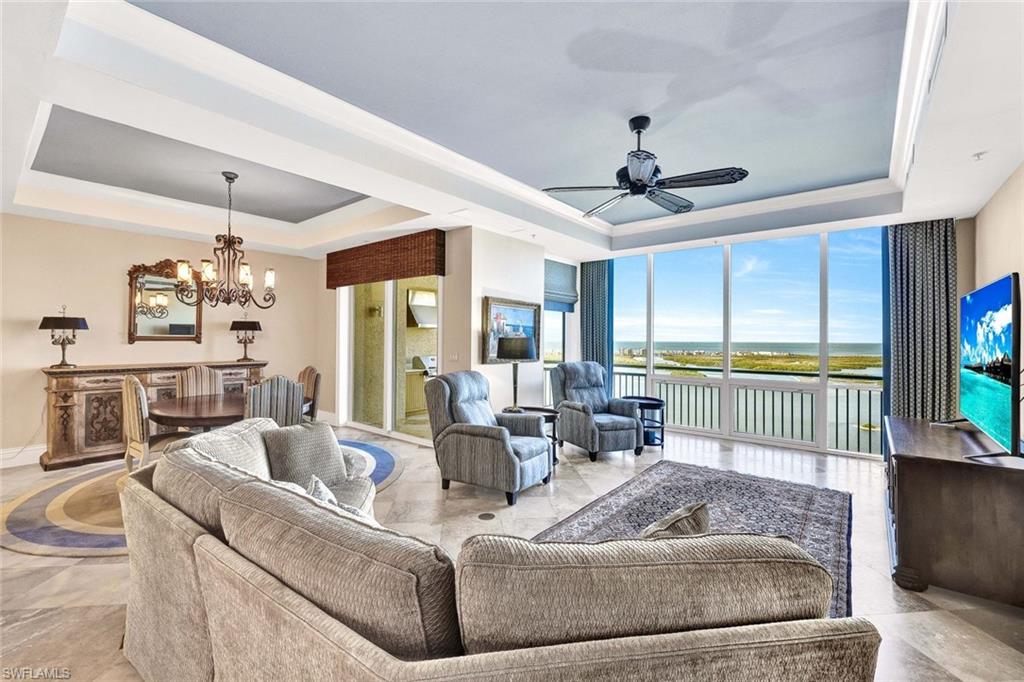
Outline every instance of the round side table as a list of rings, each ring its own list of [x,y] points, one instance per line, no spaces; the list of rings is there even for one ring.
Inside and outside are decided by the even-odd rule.
[[[623,400],[632,400],[637,402],[644,431],[644,446],[657,446],[664,449],[665,431],[665,401],[656,397],[642,396],[623,396]]]

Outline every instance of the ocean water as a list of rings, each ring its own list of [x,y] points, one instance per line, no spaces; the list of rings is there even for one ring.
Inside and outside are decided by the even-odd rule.
[[[757,352],[806,355],[814,355],[818,353],[819,343],[771,342],[732,342],[733,352]],[[683,352],[693,352],[722,353],[723,344],[719,342],[654,342],[655,353],[678,351]],[[828,347],[831,355],[849,355],[882,356],[882,344],[868,343],[831,343]],[[642,341],[615,341],[616,353],[626,349],[643,349],[646,344]]]
[[[960,412],[1003,447],[1010,451],[1012,416],[1017,407],[1012,405],[1011,386],[979,373],[960,368]]]

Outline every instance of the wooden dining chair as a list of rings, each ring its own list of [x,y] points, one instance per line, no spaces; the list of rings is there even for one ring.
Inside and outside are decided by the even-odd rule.
[[[177,374],[176,381],[176,391],[177,397],[186,397],[202,395],[218,395],[224,393],[223,379],[220,372],[206,366],[195,365]]]
[[[148,401],[145,390],[138,378],[133,375],[127,375],[124,380],[122,386],[124,432],[126,440],[125,463],[127,471],[131,474],[137,457],[140,468],[144,466],[149,455],[149,434]]]
[[[284,376],[278,375],[269,378],[247,389],[244,418],[267,417],[272,419],[281,427],[302,423],[302,410],[304,399],[303,385]]]
[[[321,375],[315,367],[311,366],[307,366],[298,374],[298,382],[303,385],[304,396],[305,400],[310,401],[310,407],[305,416],[309,417],[310,421],[316,421],[320,391]]]

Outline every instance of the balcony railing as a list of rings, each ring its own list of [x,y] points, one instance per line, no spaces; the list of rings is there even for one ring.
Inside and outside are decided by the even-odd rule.
[[[617,365],[613,373],[613,394],[617,397],[628,395],[653,395],[666,401],[666,426],[683,428],[798,442],[808,444],[824,441],[827,449],[860,453],[881,454],[882,383],[851,383],[848,375],[832,374],[827,389],[827,431],[823,440],[817,432],[817,411],[821,402],[819,390],[814,384],[787,386],[758,385],[767,383],[740,378],[748,372],[735,371],[730,390],[732,424],[725,425],[721,423],[722,383],[720,378],[653,376],[650,383],[643,368]],[[546,405],[553,404],[547,366],[544,385]],[[762,371],[750,374],[766,374]]]

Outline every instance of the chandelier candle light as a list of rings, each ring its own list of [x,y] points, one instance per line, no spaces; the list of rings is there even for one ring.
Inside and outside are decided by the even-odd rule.
[[[214,260],[203,259],[199,269],[202,284],[198,288],[193,284],[191,263],[185,260],[177,260],[177,273],[176,298],[187,305],[196,306],[204,302],[212,308],[222,303],[229,305],[236,303],[244,309],[251,303],[261,309],[269,308],[276,302],[275,285],[275,271],[271,268],[266,269],[264,275],[264,291],[261,302],[253,294],[253,275],[251,265],[244,261],[245,253],[241,248],[243,241],[241,237],[232,234],[231,218],[232,202],[231,186],[239,177],[237,173],[226,171],[222,172],[228,186],[228,205],[227,234],[216,234],[217,245],[214,249]]]

